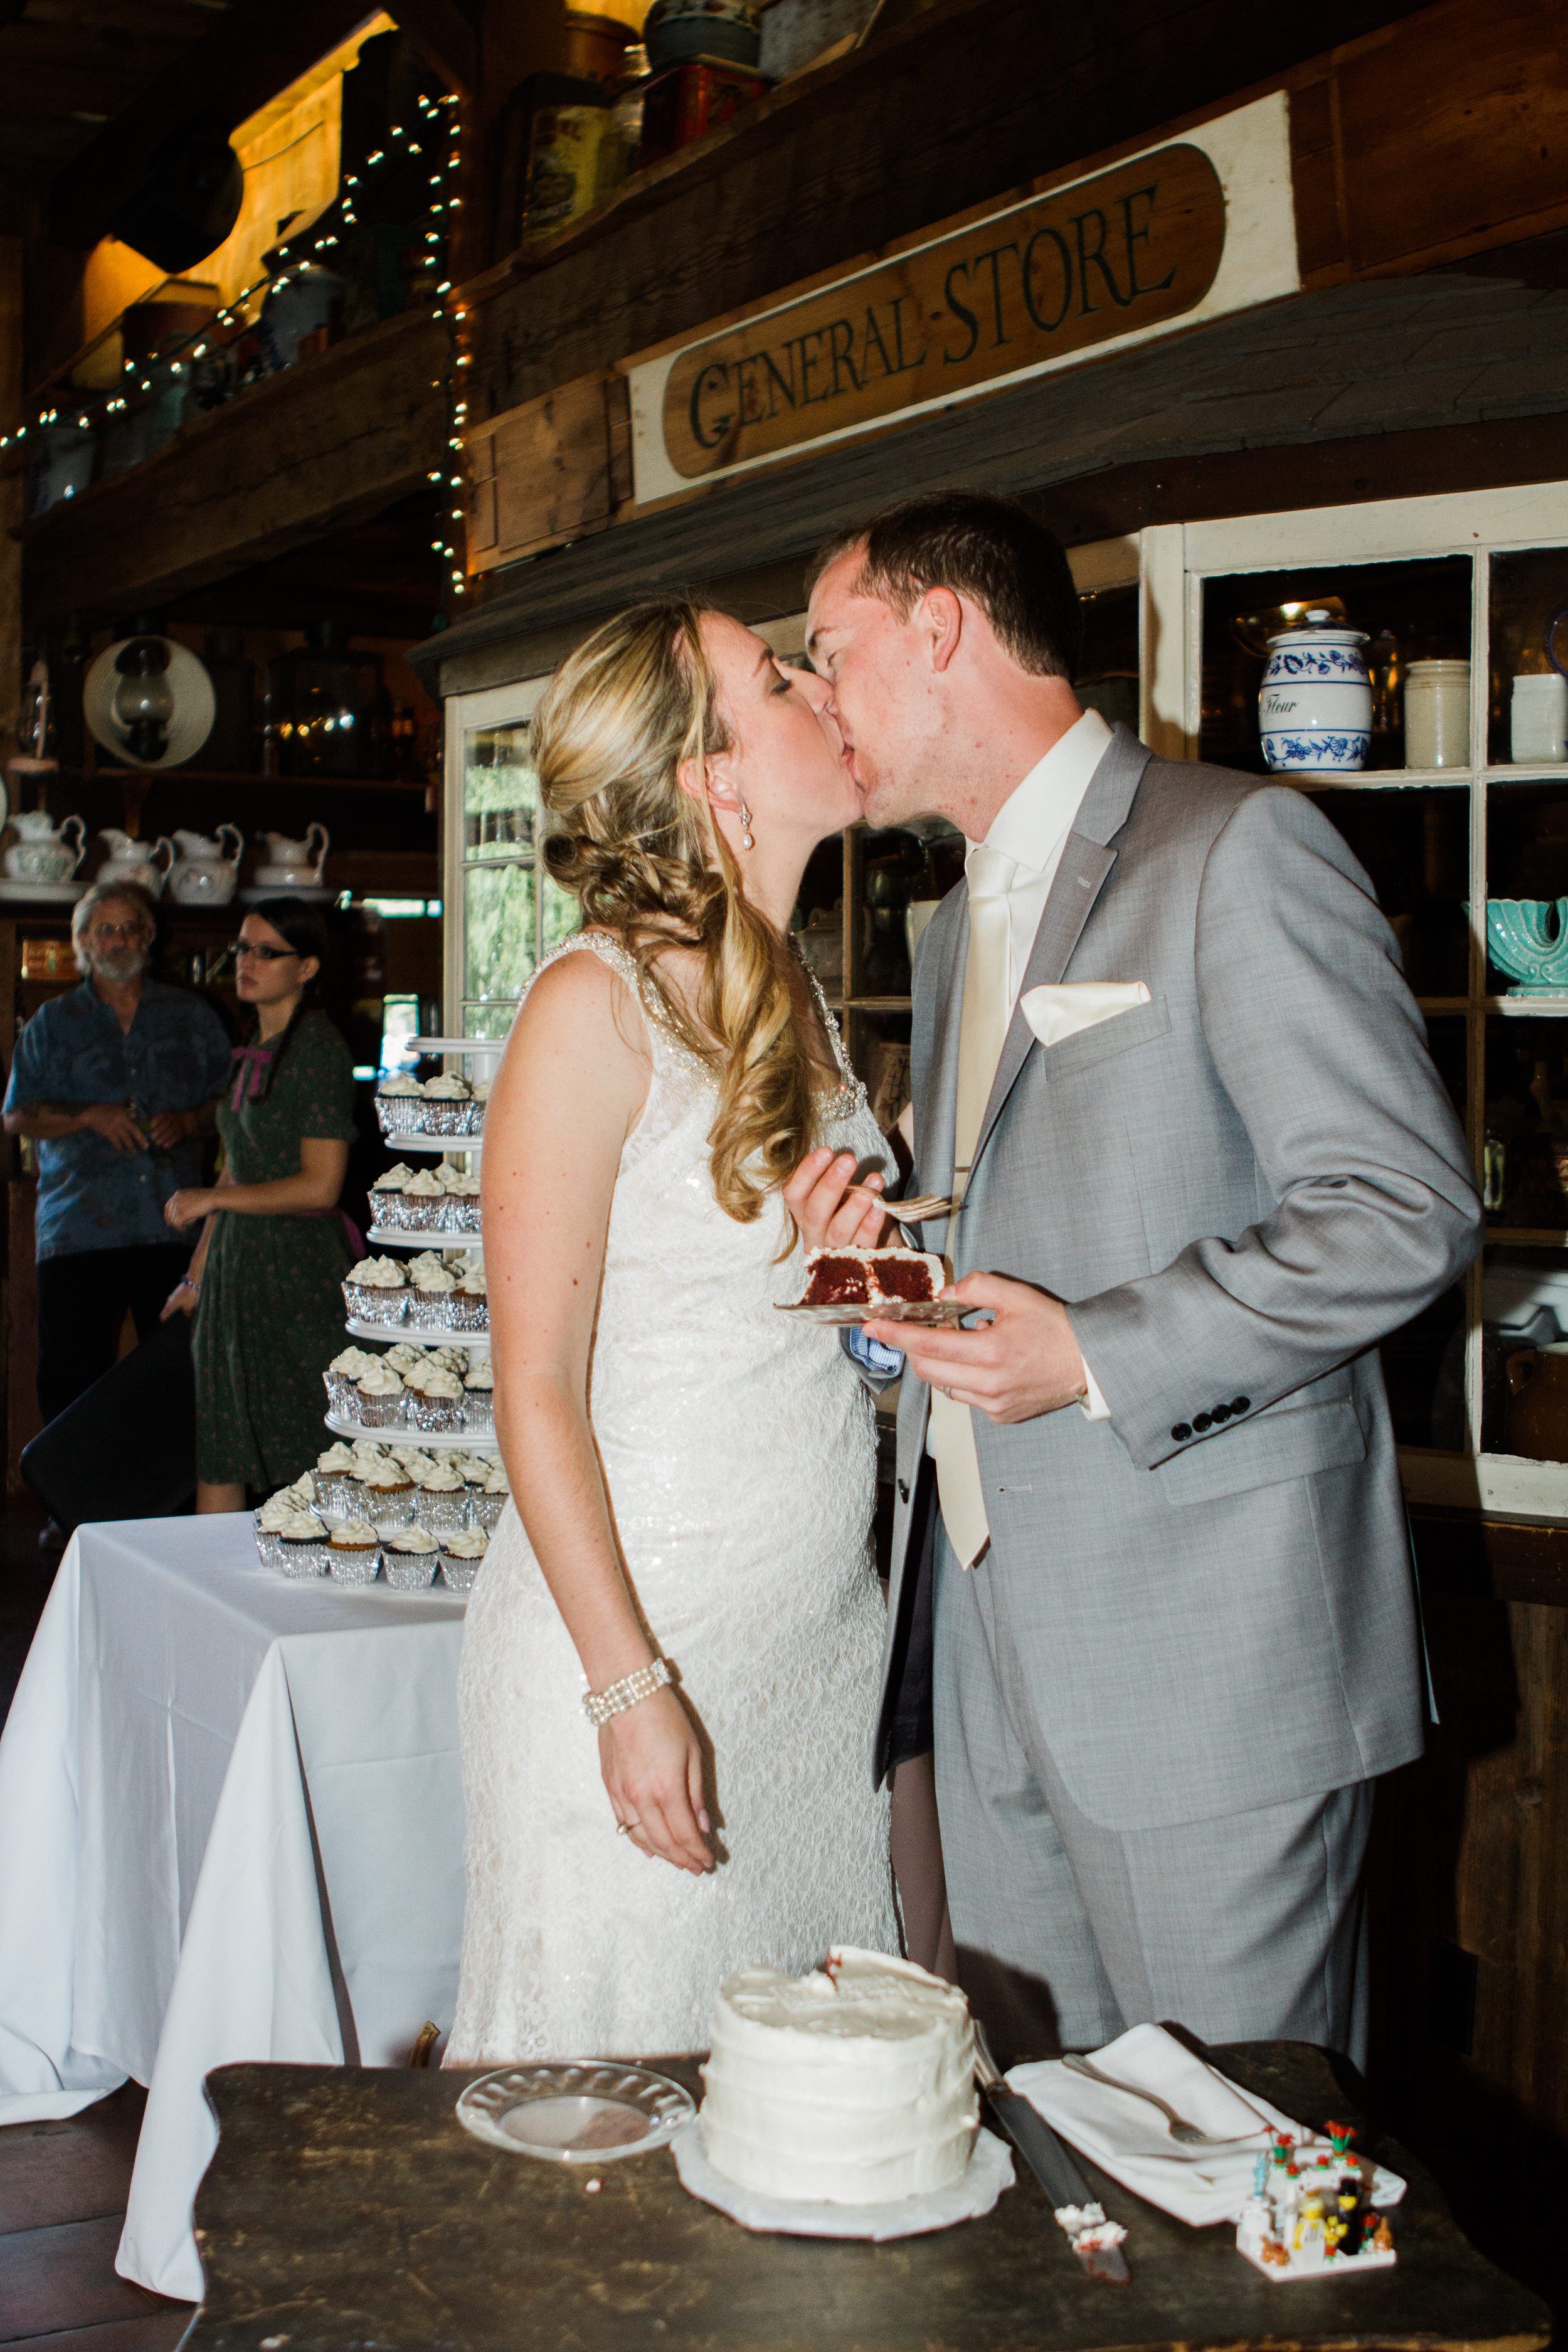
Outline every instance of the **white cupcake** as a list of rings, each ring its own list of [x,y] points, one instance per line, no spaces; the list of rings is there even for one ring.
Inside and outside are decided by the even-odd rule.
[[[363,1517],[350,1517],[335,1528],[329,1538],[327,1571],[335,1582],[363,1586],[375,1580],[381,1563],[380,1542],[374,1527]]]
[[[368,1197],[374,1224],[384,1229],[403,1230],[405,1223],[403,1201],[404,1190],[416,1172],[405,1164],[400,1161],[378,1176],[369,1191]]]
[[[408,1341],[399,1341],[386,1350],[384,1360],[405,1378],[412,1368],[426,1360],[428,1352],[421,1344]]]
[[[374,1103],[383,1135],[389,1137],[418,1131],[420,1127],[425,1090],[418,1080],[405,1073],[397,1073],[384,1079],[378,1088]]]
[[[454,1074],[437,1076],[426,1083],[418,1124],[424,1133],[455,1137],[467,1133],[471,1107],[471,1091],[467,1080]]]
[[[323,1376],[328,1393],[330,1410],[341,1412],[352,1412],[353,1406],[353,1382],[378,1359],[361,1348],[352,1347],[343,1350],[332,1360]]]
[[[339,1441],[318,1457],[314,1474],[318,1507],[325,1514],[335,1517],[347,1516],[351,1511],[357,1483],[355,1457],[348,1445]]]
[[[404,1228],[409,1232],[430,1233],[443,1231],[447,1201],[446,1190],[437,1174],[426,1168],[413,1175],[404,1188],[402,1213]]]
[[[444,1266],[424,1266],[415,1275],[414,1285],[409,1294],[408,1320],[416,1328],[429,1329],[445,1328],[451,1321],[450,1307],[457,1286],[457,1277]]]
[[[395,1327],[404,1321],[407,1304],[406,1275],[398,1261],[384,1256],[359,1260],[341,1286],[351,1318]]]
[[[475,1528],[449,1537],[441,1545],[440,1566],[444,1580],[452,1590],[465,1592],[471,1589],[488,1546],[489,1537],[482,1528]]]
[[[494,1528],[510,1496],[510,1484],[504,1465],[497,1458],[490,1461],[482,1490],[470,1496],[470,1507],[477,1523],[488,1532]]]
[[[444,1462],[432,1467],[419,1481],[414,1499],[415,1522],[439,1537],[457,1533],[468,1526],[468,1500],[465,1482],[461,1474]]]
[[[418,1446],[412,1444],[398,1444],[390,1449],[392,1457],[416,1484],[440,1465],[437,1458]]]
[[[399,1590],[424,1590],[432,1585],[440,1559],[437,1538],[419,1524],[407,1524],[384,1533],[383,1563],[387,1582]]]
[[[321,1519],[312,1510],[298,1507],[283,1515],[277,1531],[279,1538],[279,1563],[285,1574],[294,1578],[316,1578],[325,1573],[327,1533]]]
[[[452,1297],[448,1318],[453,1328],[462,1329],[489,1330],[489,1315],[486,1279],[483,1266],[469,1266],[458,1278]]]
[[[489,1356],[476,1354],[464,1379],[465,1402],[463,1428],[477,1434],[490,1434],[494,1430],[493,1369]]]
[[[389,1459],[365,1467],[361,1478],[364,1515],[380,1532],[408,1524],[413,1517],[415,1486],[401,1465]]]
[[[443,1230],[456,1235],[478,1235],[481,1225],[480,1181],[478,1175],[464,1171],[444,1169],[446,1199],[444,1203]]]
[[[450,1433],[461,1425],[464,1392],[462,1383],[454,1372],[432,1366],[412,1402],[412,1417],[417,1429],[433,1433]]]
[[[403,1379],[385,1362],[376,1362],[355,1383],[354,1418],[366,1427],[392,1427],[399,1424],[404,1412],[406,1394]]]

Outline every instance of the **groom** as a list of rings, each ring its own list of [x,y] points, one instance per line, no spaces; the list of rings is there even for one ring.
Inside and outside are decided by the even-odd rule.
[[[869,1337],[905,1350],[886,1675],[874,1756],[877,1775],[932,1746],[952,1924],[963,1985],[1005,2056],[1100,2044],[1138,2021],[1176,2019],[1210,2041],[1298,2037],[1365,2057],[1363,1869],[1374,1779],[1421,1752],[1422,1675],[1407,1528],[1377,1345],[1457,1283],[1482,1234],[1469,1155],[1365,873],[1309,796],[1249,776],[1163,760],[1079,703],[1072,688],[1079,609],[1060,546],[1016,507],[981,496],[945,493],[905,503],[826,547],[813,568],[808,639],[874,825],[939,813],[968,836],[967,872],[925,931],[914,968],[912,1189],[963,1195],[963,1210],[923,1236],[952,1257],[959,1298],[994,1319],[963,1332],[870,1326]]]

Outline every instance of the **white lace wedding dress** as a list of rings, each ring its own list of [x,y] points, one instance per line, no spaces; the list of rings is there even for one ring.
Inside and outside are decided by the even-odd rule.
[[[590,1377],[589,1413],[625,1564],[655,1643],[679,1665],[681,1689],[710,1747],[721,1863],[701,1879],[646,1856],[616,1831],[582,1697],[586,1680],[512,1504],[500,1521],[468,1604],[459,1681],[468,1881],[458,2000],[446,2064],[671,2053],[706,2047],[716,1986],[736,1968],[761,1961],[798,1972],[820,1962],[831,1942],[898,1950],[886,1797],[872,1789],[868,1754],[885,1619],[868,1546],[876,1474],[872,1406],[833,1329],[774,1313],[805,1287],[800,1249],[775,1265],[784,1214],[776,1202],[747,1226],[719,1209],[709,1167],[713,1087],[648,1009],[654,1074],[641,1119],[624,1149],[614,1194]],[[846,1082],[823,1119],[822,1139],[885,1167],[887,1150],[833,1034]],[[595,950],[637,992],[631,957],[600,934],[556,951]],[[526,1462],[510,1465],[514,1491],[527,1491]]]

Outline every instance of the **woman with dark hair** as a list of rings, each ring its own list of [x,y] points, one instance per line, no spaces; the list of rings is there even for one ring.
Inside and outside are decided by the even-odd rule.
[[[261,901],[246,914],[237,941],[237,993],[257,1014],[247,1041],[235,1049],[233,1084],[216,1113],[226,1164],[216,1187],[180,1190],[167,1202],[166,1220],[177,1232],[206,1220],[188,1276],[171,1297],[164,1313],[193,1313],[197,1398],[197,1511],[244,1509],[247,1487],[275,1487],[297,1478],[321,1450],[321,1370],[341,1342],[343,1309],[340,1285],[353,1262],[347,1218],[337,1210],[354,1134],[351,1053],[339,1030],[312,1000],[331,944],[319,911],[295,897]]]

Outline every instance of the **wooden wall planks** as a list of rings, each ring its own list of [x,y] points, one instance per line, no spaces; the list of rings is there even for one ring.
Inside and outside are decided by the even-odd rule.
[[[378,512],[423,486],[447,456],[444,381],[449,350],[445,325],[426,314],[411,314],[366,331],[187,426],[158,455],[26,527],[26,575],[29,617],[36,625],[77,613],[88,625],[126,611],[157,604]]]

